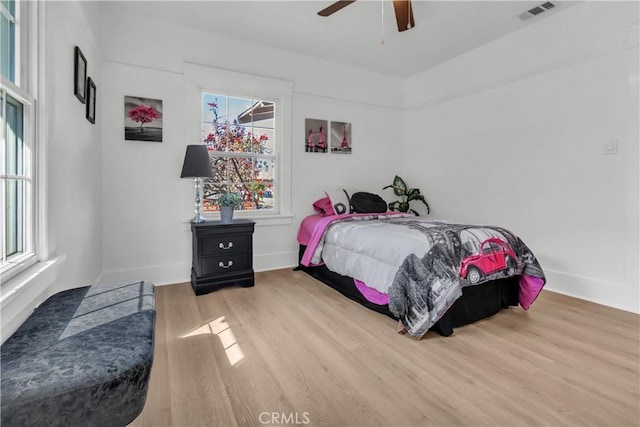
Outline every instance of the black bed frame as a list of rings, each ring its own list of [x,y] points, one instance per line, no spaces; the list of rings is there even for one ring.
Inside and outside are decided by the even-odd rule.
[[[519,276],[515,276],[486,282],[482,284],[463,288],[461,297],[455,301],[442,318],[429,329],[438,333],[443,336],[449,336],[453,334],[453,329],[489,317],[510,306],[517,306],[519,298]],[[345,296],[372,310],[386,315],[396,320],[398,319],[389,310],[388,305],[379,305],[366,300],[354,284],[353,278],[338,274],[330,270],[324,265],[313,267],[306,267],[300,264],[295,269],[303,271],[341,293]],[[300,244],[299,255],[299,260],[301,259],[306,246]]]

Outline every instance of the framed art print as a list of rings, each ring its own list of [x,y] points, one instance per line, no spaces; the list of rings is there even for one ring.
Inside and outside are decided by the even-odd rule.
[[[305,152],[324,153],[328,152],[327,127],[328,121],[324,120],[305,118]]]
[[[351,132],[352,128],[351,123],[341,122],[331,122],[331,152],[339,154],[351,154],[352,150],[352,137]]]
[[[74,95],[78,98],[83,105],[86,101],[86,91],[87,69],[87,61],[85,57],[78,46],[75,47],[74,72]]]
[[[87,81],[86,112],[86,116],[87,120],[93,124],[95,124],[96,108],[96,85],[92,78],[88,77]]]
[[[148,98],[144,97],[124,96],[124,126],[125,140],[145,141],[156,142],[162,142],[163,138],[163,101],[159,99]]]

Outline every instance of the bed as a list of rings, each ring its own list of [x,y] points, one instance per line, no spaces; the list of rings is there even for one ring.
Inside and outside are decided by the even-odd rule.
[[[330,209],[329,201],[322,199],[313,204],[318,213],[308,216],[302,221],[298,234],[300,249],[298,268],[366,307],[398,320],[402,330],[417,338],[422,338],[430,329],[444,336],[452,335],[453,329],[493,315],[505,308],[519,305],[527,311],[545,284],[544,274],[536,258],[520,238],[507,229],[495,226],[463,224],[394,212],[351,212],[340,207],[337,212]]]

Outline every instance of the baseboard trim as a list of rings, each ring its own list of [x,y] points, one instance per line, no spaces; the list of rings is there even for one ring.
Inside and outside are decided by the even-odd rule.
[[[190,282],[190,276],[191,262],[183,262],[181,263],[174,263],[161,265],[157,265],[128,269],[107,271],[102,273],[101,282],[107,282],[137,280],[142,280],[154,283],[155,286],[160,286],[179,283]]]
[[[632,295],[633,291],[630,287],[618,282],[613,282],[601,279],[575,275],[544,268],[544,270],[547,281],[544,289],[557,293],[599,304],[629,312],[640,314],[640,308],[638,302],[638,290],[635,289],[636,294]]]
[[[114,270],[103,272],[99,279],[99,282],[104,282],[145,280],[153,283],[157,286],[161,286],[179,283],[190,282],[191,262],[183,262],[170,264],[146,266],[137,268]],[[293,251],[265,254],[254,254],[253,265],[256,272],[295,267],[298,263],[297,259],[298,253]]]
[[[285,268],[292,268],[298,265],[298,252],[293,251],[289,252],[282,252],[266,254],[254,254],[253,262],[254,266],[254,271],[258,272],[263,271],[267,271]]]

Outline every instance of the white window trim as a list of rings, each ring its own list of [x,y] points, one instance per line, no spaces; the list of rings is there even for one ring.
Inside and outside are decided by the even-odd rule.
[[[185,140],[187,144],[201,144],[202,103],[201,98],[201,92],[228,94],[250,98],[260,98],[276,101],[280,110],[277,116],[276,128],[279,141],[278,162],[276,176],[279,194],[279,208],[276,212],[260,211],[236,211],[234,216],[238,218],[245,218],[256,220],[259,225],[277,225],[290,223],[293,217],[292,210],[292,158],[291,127],[293,82],[214,68],[195,64],[184,63],[185,89]],[[204,213],[205,218],[212,220],[219,219],[219,213]]]
[[[27,218],[30,224],[29,235],[26,240],[27,250],[23,253],[10,257],[6,265],[0,270],[2,295],[12,291],[19,276],[29,275],[31,270],[40,268],[37,263],[47,260],[48,249],[46,231],[46,176],[45,145],[42,141],[46,128],[46,117],[43,99],[45,95],[38,89],[44,87],[45,75],[44,66],[45,62],[44,37],[44,7],[37,2],[23,2],[16,5],[21,9],[21,22],[27,20],[28,25],[19,25],[20,37],[16,52],[20,62],[20,68],[18,78],[21,88],[3,79],[2,83],[7,93],[25,104],[24,131],[24,138],[29,141],[30,157],[25,165],[31,182],[31,190],[29,196],[31,204]]]

